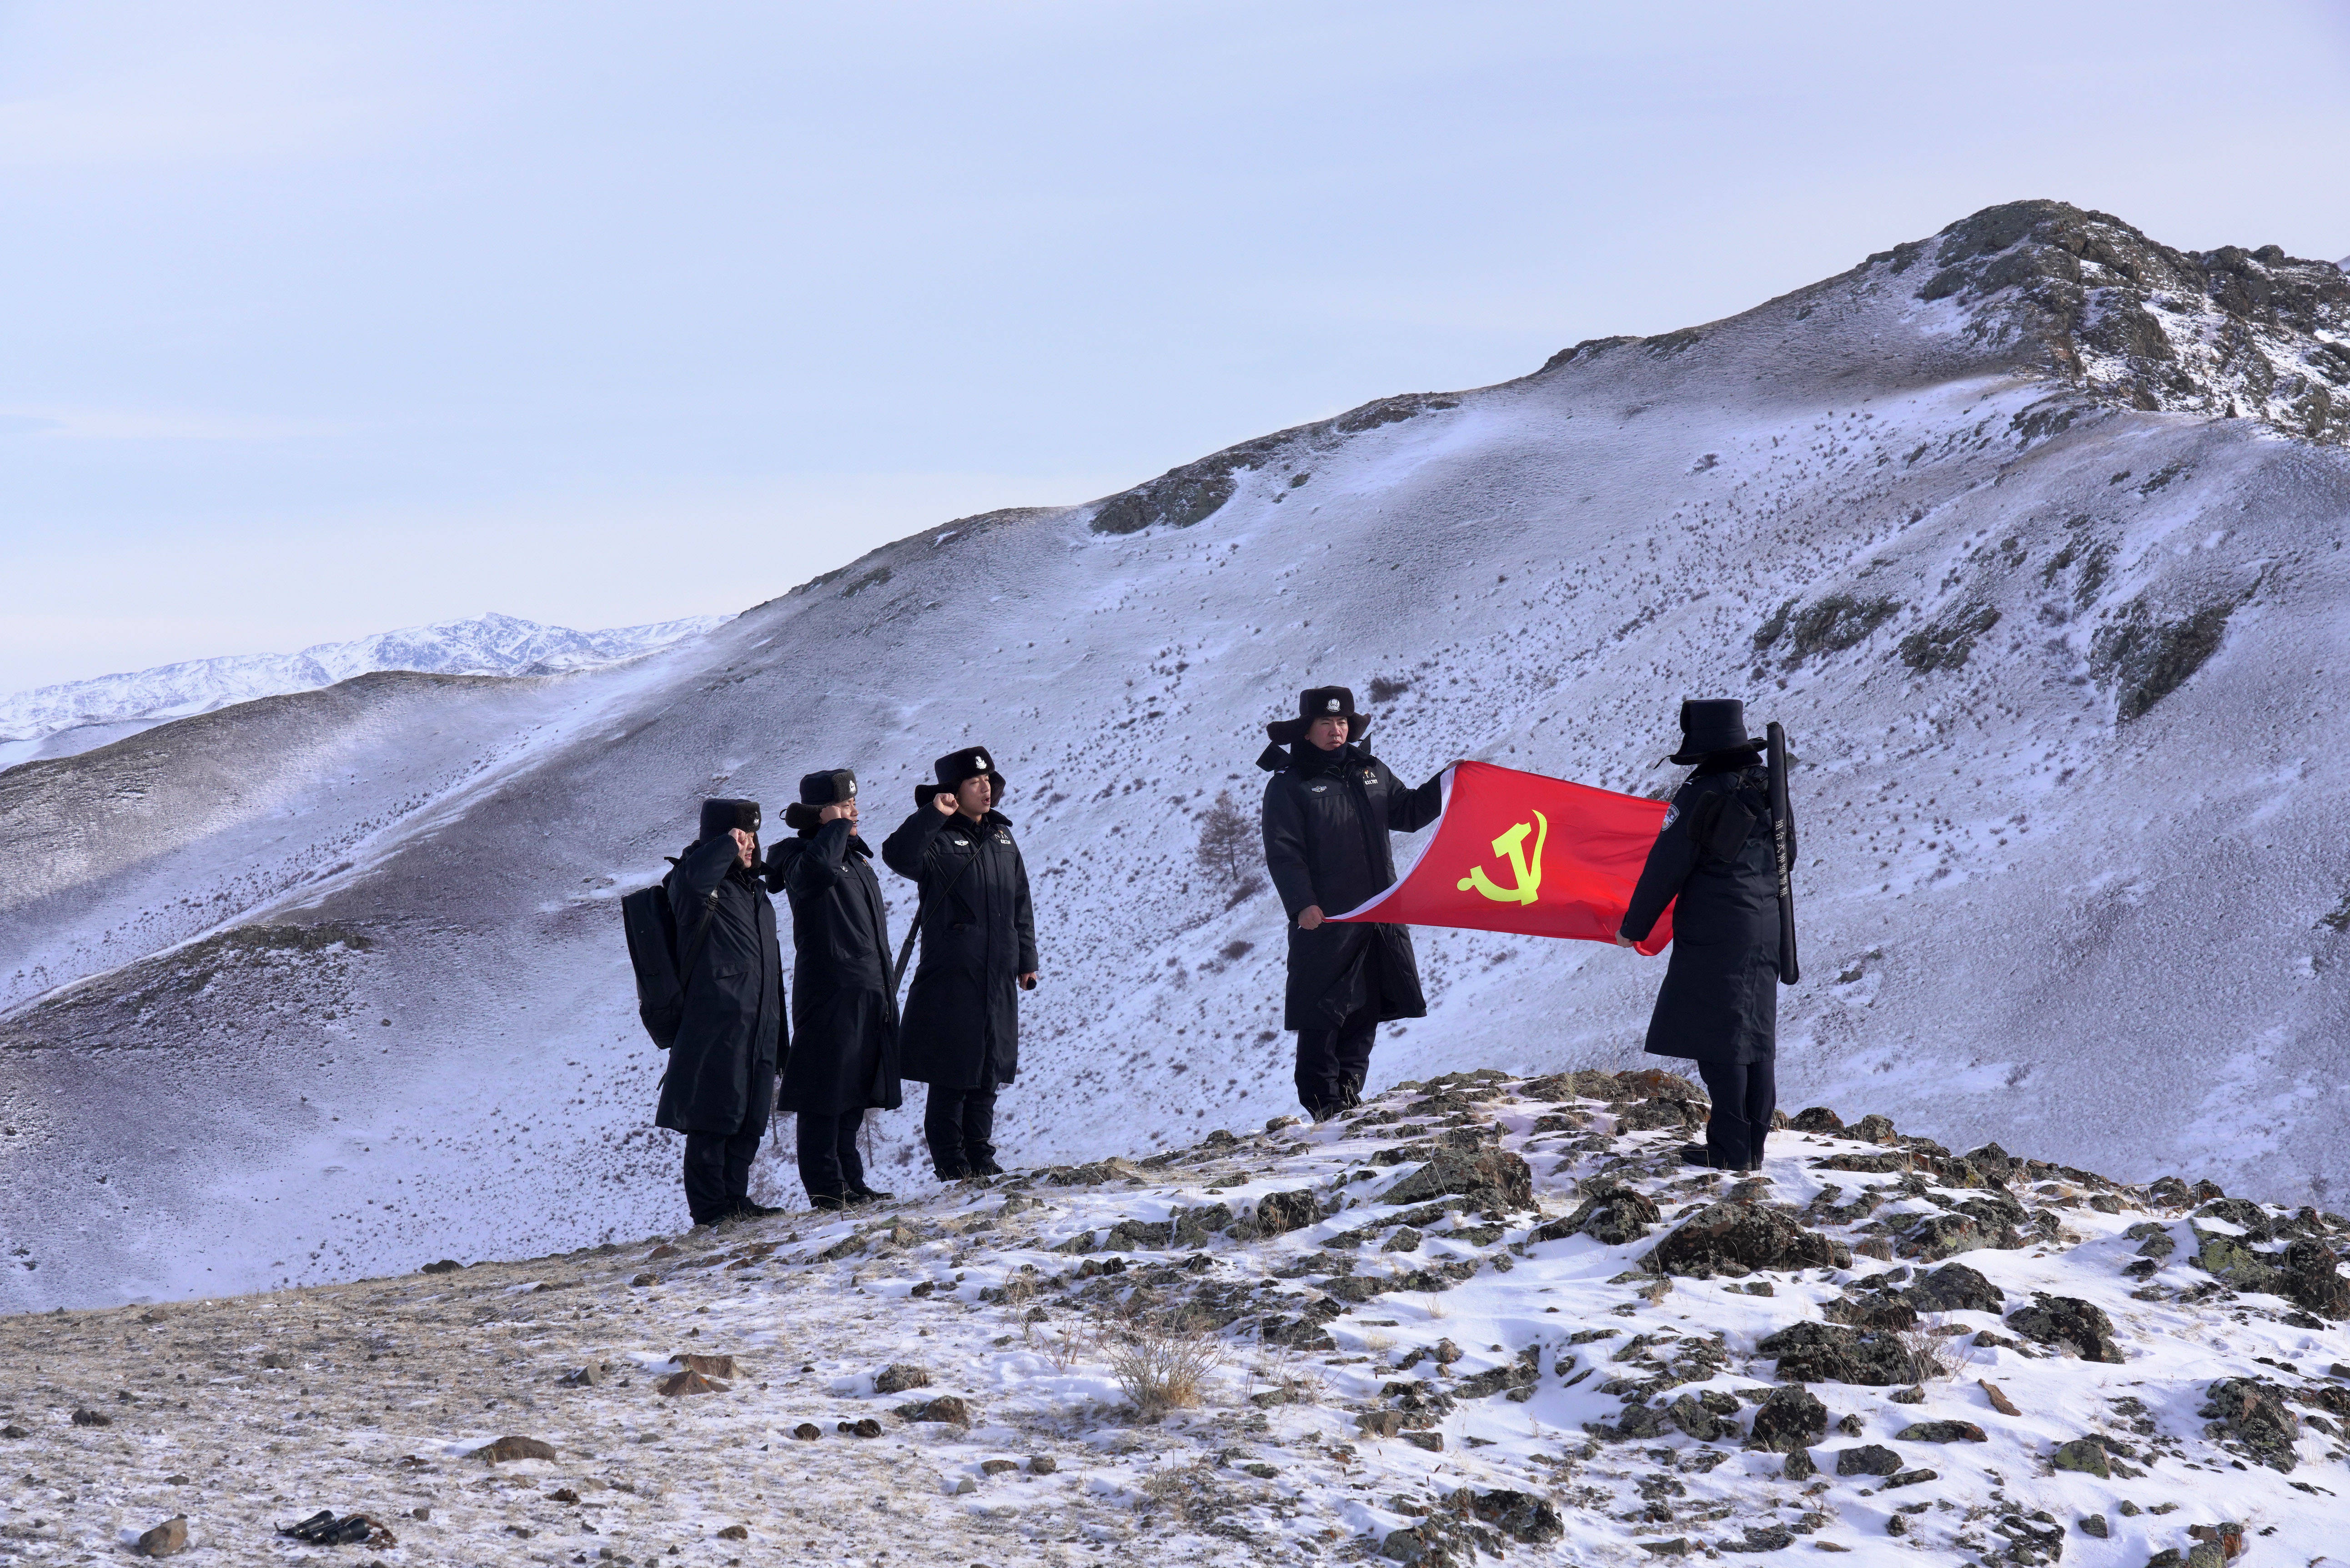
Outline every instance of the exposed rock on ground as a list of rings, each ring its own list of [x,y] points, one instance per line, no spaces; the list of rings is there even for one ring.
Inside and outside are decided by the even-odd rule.
[[[2350,1468],[2350,1334],[2283,1289],[2334,1267],[2350,1222],[2176,1187],[2128,1188],[1986,1148],[1958,1158],[1885,1129],[1782,1130],[1758,1179],[1688,1169],[1677,1158],[1692,1098],[1669,1074],[1572,1074],[1528,1082],[1482,1072],[1390,1090],[1346,1123],[1219,1135],[1161,1157],[1016,1175],[837,1215],[795,1215],[550,1258],[257,1296],[0,1320],[0,1561],[51,1564],[164,1548],[258,1562],[354,1531],[352,1565],[515,1562],[721,1568],[749,1562],[986,1563],[1401,1562],[1454,1568],[1493,1558],[1613,1563],[1810,1548],[1899,1562],[2053,1563],[2069,1535],[2110,1542],[2116,1563],[2189,1563],[2240,1538],[2290,1563],[2333,1551]],[[1987,1204],[2031,1242],[1927,1268],[1892,1258],[1886,1240],[1966,1201]],[[2230,1283],[2192,1227],[2225,1239],[2269,1272]]]

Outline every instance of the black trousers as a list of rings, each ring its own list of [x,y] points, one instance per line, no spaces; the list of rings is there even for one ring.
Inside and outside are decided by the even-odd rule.
[[[1336,1029],[1297,1031],[1295,1082],[1300,1102],[1308,1112],[1317,1116],[1356,1104],[1367,1076],[1378,1023],[1376,1012],[1365,1008],[1348,1016]]]
[[[1775,1108],[1774,1059],[1765,1056],[1747,1064],[1698,1061],[1697,1067],[1712,1103],[1705,1143],[1718,1168],[1750,1168],[1759,1164]]]
[[[929,1089],[923,1122],[926,1142],[937,1170],[950,1177],[967,1173],[975,1163],[993,1158],[993,1129],[998,1085],[985,1083],[975,1088],[952,1088],[932,1084]]]
[[[802,1112],[797,1115],[796,1141],[797,1164],[801,1180],[810,1199],[845,1196],[849,1189],[864,1188],[863,1168],[856,1140],[865,1112],[860,1109],[837,1115]]]
[[[723,1218],[747,1199],[749,1174],[764,1132],[764,1117],[759,1117],[760,1126],[749,1131],[733,1134],[694,1132],[687,1135],[684,1153],[683,1178],[688,1204],[694,1223],[700,1224]]]

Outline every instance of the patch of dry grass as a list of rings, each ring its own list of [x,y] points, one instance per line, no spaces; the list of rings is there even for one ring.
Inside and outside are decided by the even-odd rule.
[[[1107,1343],[1106,1363],[1126,1397],[1144,1418],[1155,1420],[1171,1409],[1197,1407],[1204,1382],[1225,1361],[1225,1345],[1212,1334],[1179,1318],[1137,1319],[1120,1325]]]

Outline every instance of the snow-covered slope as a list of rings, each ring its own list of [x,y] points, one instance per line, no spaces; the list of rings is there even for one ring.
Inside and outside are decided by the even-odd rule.
[[[1289,1038],[1278,1031],[1283,919],[1270,893],[1196,863],[1197,815],[1224,791],[1253,806],[1263,724],[1312,681],[1347,681],[1371,704],[1376,749],[1410,780],[1469,755],[1624,790],[1664,791],[1679,698],[1728,693],[1789,726],[1802,757],[1804,984],[1782,995],[1784,1096],[1889,1113],[1927,1135],[2000,1140],[2133,1180],[2177,1169],[2274,1199],[2325,1199],[2350,1178],[2344,1065],[2350,775],[2337,672],[2350,659],[2350,279],[2331,265],[2231,250],[2186,256],[2101,215],[2030,202],[1991,210],[1735,318],[1659,337],[1581,344],[1523,379],[1470,392],[1397,398],[1213,455],[1098,504],[965,518],[888,547],[646,660],[550,680],[382,677],[177,722],[97,753],[0,774],[0,1170],[16,1260],[0,1290],[30,1305],[351,1275],[452,1252],[511,1255],[652,1231],[677,1209],[674,1138],[647,1127],[660,1063],[636,1025],[616,903],[691,835],[695,800],[716,790],[781,802],[807,768],[858,766],[879,836],[938,753],[983,741],[1003,761],[1038,906],[1045,984],[1024,1002],[1023,1074],[1003,1100],[1003,1142],[1023,1163],[1182,1144],[1200,1127],[1287,1108]],[[1527,1071],[1630,1060],[1661,968],[1597,946],[1423,931],[1430,1017],[1384,1033],[1373,1084],[1481,1062]],[[874,1137],[889,1180],[916,1183],[919,1091]],[[759,1190],[795,1193],[788,1158],[768,1159]]]
[[[1215,1131],[1183,1151],[1014,1175],[837,1216],[797,1215],[537,1258],[153,1309],[0,1318],[0,1415],[13,1438],[0,1521],[29,1563],[107,1555],[177,1515],[194,1550],[259,1562],[280,1527],[323,1509],[377,1521],[390,1562],[1033,1563],[1637,1563],[1794,1550],[1849,1554],[1857,1568],[1970,1563],[2280,1563],[2339,1568],[2350,1332],[2308,1309],[2350,1296],[2335,1260],[2350,1224],[2171,1187],[2136,1189],[1984,1148],[1960,1158],[1879,1127],[1782,1133],[1756,1179],[1688,1170],[1675,1159],[1690,1085],[1652,1073],[1511,1083],[1467,1073],[1388,1095],[1347,1126]],[[1150,1372],[1192,1366],[1195,1389]],[[2261,1259],[2298,1259],[2291,1283]]]
[[[493,613],[471,619],[392,631],[348,642],[315,645],[293,655],[260,654],[206,659],[36,689],[0,699],[0,768],[37,758],[69,755],[116,741],[163,722],[266,697],[317,689],[378,670],[504,676],[552,673],[628,659],[710,629],[724,618],[704,617],[586,633]]]

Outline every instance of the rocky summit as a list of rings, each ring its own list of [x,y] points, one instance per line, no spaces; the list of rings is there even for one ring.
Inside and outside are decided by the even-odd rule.
[[[1212,1134],[1182,1149],[1020,1172],[816,1222],[805,1213],[516,1262],[434,1260],[412,1275],[239,1297],[0,1320],[0,1563],[57,1563],[188,1552],[192,1561],[588,1564],[902,1563],[1642,1562],[1803,1551],[1889,1563],[2293,1564],[2340,1563],[2350,1440],[2342,1216],[2253,1203],[2175,1178],[2132,1186],[1984,1146],[1966,1152],[1816,1107],[1786,1119],[1756,1174],[1685,1166],[1679,1150],[1707,1108],[1692,1085],[1659,1070],[1516,1078],[1489,1069],[1394,1086],[1343,1122]]]

